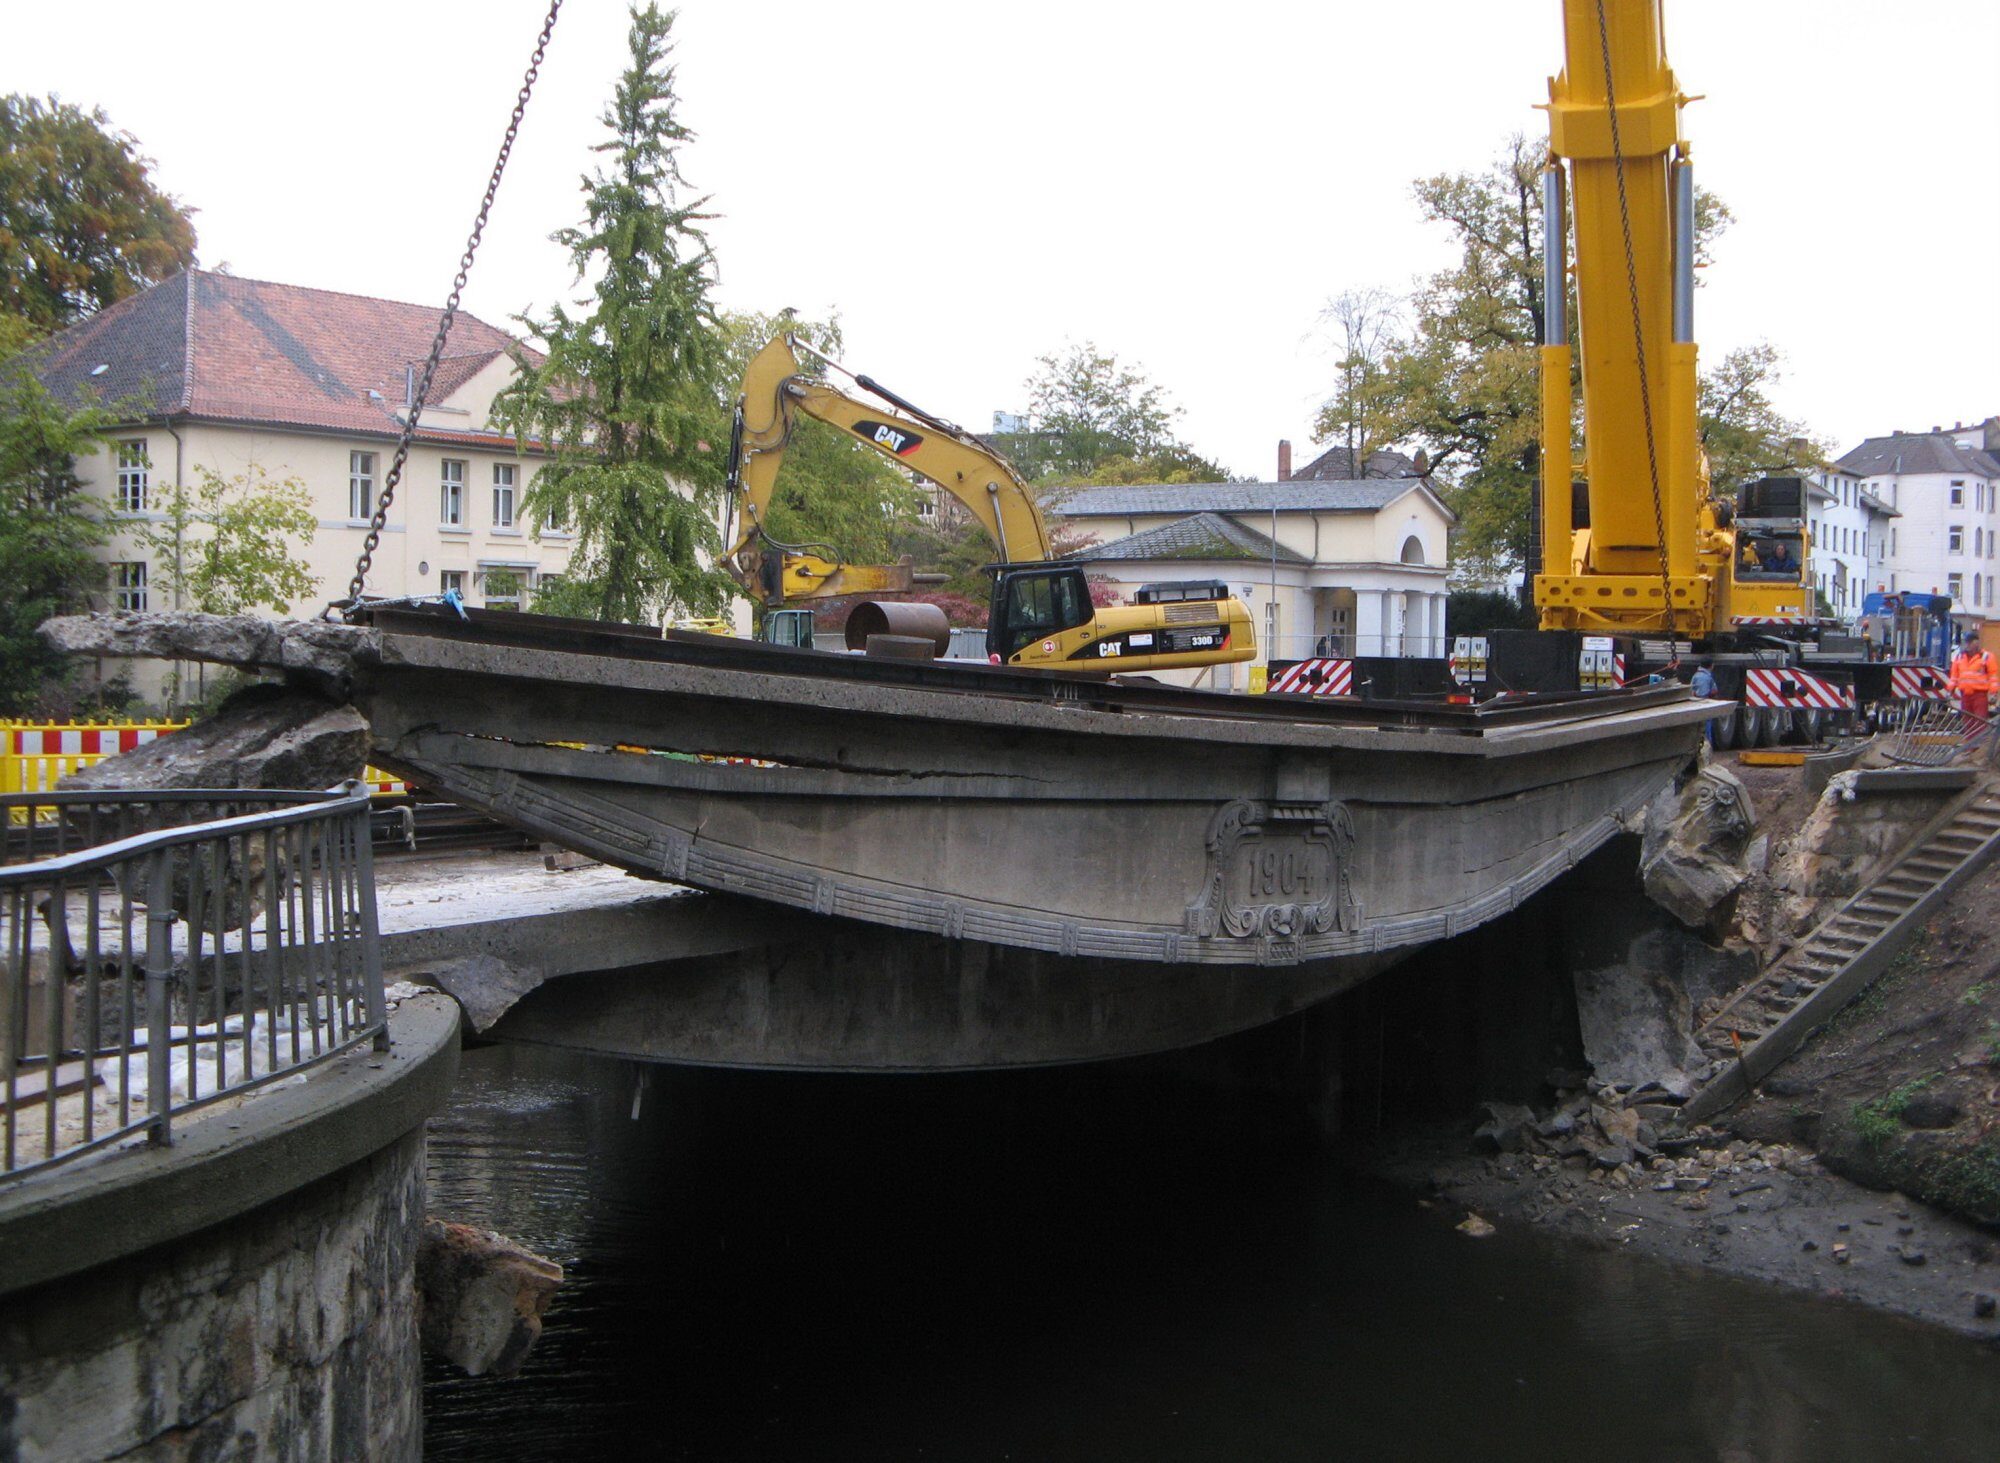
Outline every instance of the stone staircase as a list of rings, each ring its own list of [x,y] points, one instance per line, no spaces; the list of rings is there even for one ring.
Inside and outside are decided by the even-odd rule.
[[[1680,1110],[1683,1124],[1699,1123],[1745,1096],[1816,1030],[1865,989],[1885,968],[1950,891],[2000,851],[2000,790],[1981,784],[1911,843],[1885,872],[1822,923],[1798,946],[1731,996],[1696,1032],[1696,1040],[1711,1059],[1725,1064]]]

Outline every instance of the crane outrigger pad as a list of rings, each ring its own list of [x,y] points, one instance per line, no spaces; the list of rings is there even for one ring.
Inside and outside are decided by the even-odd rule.
[[[1709,709],[1678,686],[1456,706],[1435,701],[1260,697],[1058,677],[965,663],[890,662],[705,635],[475,611],[467,618],[416,607],[377,610],[351,650],[353,698],[373,724],[374,762],[544,838],[641,874],[896,928],[1064,955],[1183,965],[1285,966],[1347,959],[1379,970],[1382,955],[1453,935],[1513,908],[1605,841],[1692,757]]]

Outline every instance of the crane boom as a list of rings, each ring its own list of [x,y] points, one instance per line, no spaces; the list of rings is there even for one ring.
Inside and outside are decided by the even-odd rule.
[[[1663,630],[1671,611],[1678,631],[1701,634],[1712,628],[1713,579],[1696,552],[1708,487],[1699,454],[1695,415],[1696,349],[1692,334],[1693,196],[1690,150],[1681,130],[1682,91],[1666,59],[1660,0],[1563,0],[1565,66],[1549,83],[1550,163],[1544,181],[1543,562],[1536,590],[1546,623]],[[1574,216],[1576,302],[1582,378],[1584,459],[1590,489],[1588,534],[1572,538],[1570,348],[1567,331],[1563,239],[1565,203]]]

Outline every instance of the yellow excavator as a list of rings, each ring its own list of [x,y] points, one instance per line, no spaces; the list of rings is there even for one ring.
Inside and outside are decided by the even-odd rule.
[[[1052,558],[1049,533],[1032,493],[1005,459],[971,434],[825,357],[797,335],[779,335],[762,348],[747,367],[732,429],[727,488],[735,520],[724,566],[746,593],[774,614],[789,601],[910,589],[910,566],[849,564],[825,546],[787,545],[769,536],[763,520],[799,413],[832,426],[952,494],[996,545],[987,640],[988,659],[998,664],[1099,675],[1197,667],[1251,660],[1257,647],[1247,608],[1216,581],[1150,584],[1140,590],[1134,605],[1099,608],[1092,603],[1083,562]],[[801,351],[875,400],[863,401],[800,367]]]

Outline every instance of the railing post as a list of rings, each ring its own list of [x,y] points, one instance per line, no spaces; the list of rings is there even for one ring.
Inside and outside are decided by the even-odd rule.
[[[171,982],[173,974],[172,932],[175,919],[171,898],[172,851],[163,849],[154,855],[147,882],[147,942],[145,964],[148,1077],[147,1101],[152,1120],[148,1141],[161,1146],[171,1143]]]
[[[367,1023],[376,1028],[372,1046],[377,1052],[389,1050],[391,1043],[386,1020],[386,1004],[381,958],[369,819],[370,806],[365,797],[346,818],[356,845],[354,863],[357,884],[356,897],[361,928],[362,983]],[[365,794],[366,788],[356,787],[356,791]]]

